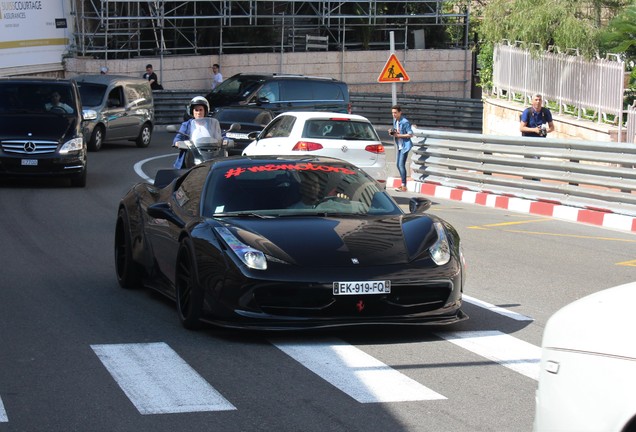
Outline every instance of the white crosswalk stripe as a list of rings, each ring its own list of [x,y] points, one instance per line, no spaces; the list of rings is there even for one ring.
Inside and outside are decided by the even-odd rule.
[[[445,397],[404,375],[350,344],[334,339],[329,340],[306,342],[272,341],[272,343],[288,355],[316,374],[359,402],[364,403],[411,401],[446,399]]]
[[[112,376],[141,414],[154,414],[232,410],[237,409],[224,398],[220,394],[165,343],[91,345],[92,348]]]
[[[467,302],[496,313],[518,321],[533,321],[533,318],[528,317],[524,315],[520,314],[486,302],[464,294],[463,297],[463,301]]]
[[[142,415],[155,414],[237,410],[235,406],[224,397],[165,343],[141,343],[137,344],[112,344],[90,345],[94,352],[124,393]],[[334,338],[317,339],[281,338],[270,339],[272,344],[294,360],[360,403],[387,403],[409,401],[444,400],[446,397],[403,374],[347,342]],[[434,333],[438,337],[532,379],[538,380],[541,352],[541,348],[502,332],[490,330],[486,331],[447,331]],[[528,317],[470,298],[471,303],[516,320],[533,320]],[[0,397],[0,423],[10,421]]]
[[[446,332],[436,334],[440,337],[454,344],[491,360],[530,378],[538,380],[541,355],[541,348],[504,333],[497,331],[466,331],[462,332]]]

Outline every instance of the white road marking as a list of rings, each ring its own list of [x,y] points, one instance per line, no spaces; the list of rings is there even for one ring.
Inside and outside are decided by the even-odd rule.
[[[0,399],[0,422],[8,422],[8,417],[6,412],[1,398]]]
[[[298,343],[282,341],[270,341],[278,348],[310,370],[359,402],[366,403],[412,401],[446,399],[445,397],[424,386],[351,345],[335,338],[322,341],[302,342]]]
[[[462,331],[460,332],[447,332],[435,333],[440,337],[454,344],[481,356],[491,360],[519,373],[533,379],[538,380],[540,367],[541,352],[541,348],[504,333],[497,331]]]
[[[493,312],[506,316],[515,320],[522,321],[534,321],[534,319],[530,317],[505,309],[467,295],[463,295],[462,297],[464,301],[468,302]]]
[[[140,344],[116,344],[90,345],[94,351],[112,376],[141,414],[153,414],[233,410],[237,409],[224,398],[174,351],[166,343],[144,343]]]
[[[176,158],[176,154],[168,154],[166,155],[162,155],[149,158],[142,160],[138,162],[134,165],[134,170],[140,178],[141,178],[145,181],[151,184],[155,181],[146,175],[142,168],[144,164],[150,161],[171,156]]]

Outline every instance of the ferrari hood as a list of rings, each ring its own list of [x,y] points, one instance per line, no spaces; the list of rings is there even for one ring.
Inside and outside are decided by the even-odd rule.
[[[389,265],[409,262],[420,254],[437,239],[432,219],[426,216],[409,216],[399,215],[384,218],[324,217],[300,217],[271,219],[239,218],[224,219],[225,224],[241,241],[266,254],[293,264],[309,267],[350,266],[355,259],[359,266]]]

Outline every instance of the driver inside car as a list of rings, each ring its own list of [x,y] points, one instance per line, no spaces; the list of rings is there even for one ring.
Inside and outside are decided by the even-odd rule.
[[[73,108],[66,104],[61,101],[61,94],[57,91],[53,91],[50,96],[50,102],[45,104],[45,109],[48,111],[64,113],[73,113]]]

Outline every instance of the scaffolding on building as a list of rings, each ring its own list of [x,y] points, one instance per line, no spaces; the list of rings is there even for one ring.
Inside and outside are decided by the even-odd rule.
[[[469,6],[451,6],[458,3],[441,0],[389,1],[299,1],[257,0],[245,1],[225,0],[221,1],[201,0],[175,1],[153,0],[72,0],[72,13],[74,17],[73,40],[69,55],[113,59],[118,59],[162,55],[200,55],[260,52],[291,52],[315,50],[352,50],[389,49],[389,32],[394,31],[396,49],[443,48],[467,48],[469,44]]]

